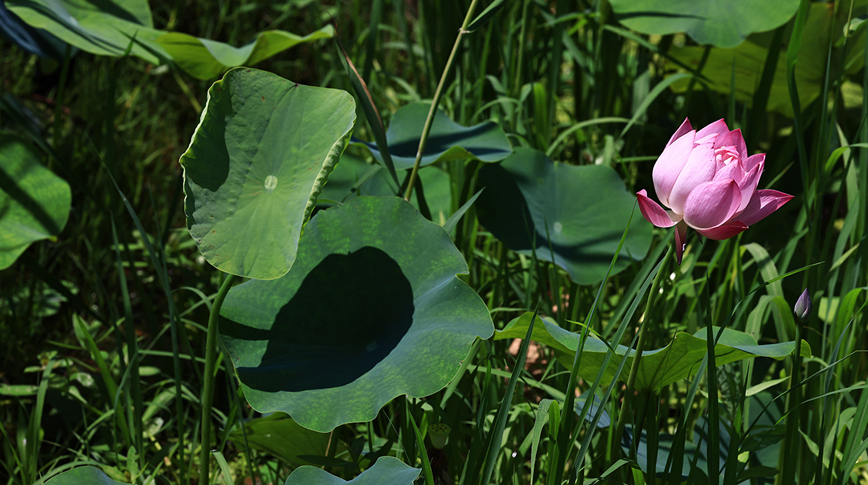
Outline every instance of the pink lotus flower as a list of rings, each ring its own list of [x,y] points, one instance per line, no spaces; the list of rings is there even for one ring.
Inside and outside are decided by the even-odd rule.
[[[708,239],[721,240],[733,237],[767,216],[794,197],[776,190],[756,190],[764,166],[765,154],[758,154],[748,157],[745,143],[740,130],[729,130],[723,119],[712,123],[696,132],[687,118],[683,123],[671,138],[653,168],[653,179],[655,191],[661,203],[671,210],[666,210],[648,197],[644,189],[637,193],[640,210],[645,219],[658,227],[675,227],[677,260],[680,264],[685,246],[687,228],[691,227]]]

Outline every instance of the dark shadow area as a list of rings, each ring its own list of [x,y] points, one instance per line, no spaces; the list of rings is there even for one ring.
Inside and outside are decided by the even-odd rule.
[[[489,123],[484,123],[473,127],[467,128],[455,133],[447,134],[431,134],[427,140],[424,155],[426,156],[446,151],[455,146],[460,146],[477,156],[486,155],[496,153],[509,153],[510,149],[494,149],[485,147],[481,147],[466,143],[465,141],[474,137],[484,134],[492,128]],[[407,141],[388,145],[390,152],[393,156],[415,159],[419,141],[418,139]]]
[[[667,18],[680,19],[678,18],[687,19],[708,20],[708,17],[701,16],[684,13],[672,13],[652,11],[636,11],[632,12],[615,14],[619,21],[622,21],[626,19],[641,17]]]
[[[280,309],[270,330],[255,329],[221,318],[220,331],[223,335],[241,340],[268,340],[266,351],[258,367],[238,367],[239,378],[248,386],[266,392],[288,391],[293,392],[337,387],[350,383],[371,370],[394,350],[411,326],[414,312],[412,288],[397,262],[380,249],[365,247],[347,255],[332,254],[323,259],[305,278],[293,298]],[[323,295],[331,295],[331,304],[323,305]]]

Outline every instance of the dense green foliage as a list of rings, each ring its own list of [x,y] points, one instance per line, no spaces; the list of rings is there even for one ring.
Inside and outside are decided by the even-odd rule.
[[[767,2],[741,0],[724,13],[701,1],[695,12],[682,12],[690,2],[421,0],[254,3],[8,0],[5,5],[33,26],[49,28],[65,42],[45,60],[0,37],[0,364],[1,484],[138,483],[294,483],[558,484],[597,479],[619,483],[868,483],[868,330],[864,313],[868,288],[868,38],[868,1],[786,2],[766,16]],[[788,204],[733,238],[715,242],[691,233],[680,265],[674,255],[672,230],[655,228],[641,217],[632,193],[653,187],[653,164],[686,116],[698,127],[722,118],[743,133],[748,153],[767,153],[761,187],[796,195]],[[806,287],[813,306],[803,319],[792,308]],[[431,445],[432,426],[451,428],[446,446]]]

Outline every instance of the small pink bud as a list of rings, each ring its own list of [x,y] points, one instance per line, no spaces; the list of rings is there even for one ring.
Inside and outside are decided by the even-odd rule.
[[[812,306],[812,302],[808,293],[807,287],[800,296],[797,301],[794,307],[794,314],[801,320],[805,320],[809,316]]]

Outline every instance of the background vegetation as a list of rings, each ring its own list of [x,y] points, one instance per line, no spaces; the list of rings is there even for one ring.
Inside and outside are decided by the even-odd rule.
[[[445,115],[465,127],[491,119],[505,131],[513,147],[531,147],[569,165],[606,165],[617,171],[631,192],[652,187],[652,164],[685,116],[698,128],[722,117],[743,131],[750,153],[767,152],[763,186],[796,195],[790,203],[742,235],[720,243],[691,236],[683,264],[662,257],[673,243],[669,230],[657,230],[648,256],[599,284],[577,284],[557,265],[510,250],[488,231],[471,207],[452,238],[470,267],[464,279],[487,303],[496,329],[533,309],[573,332],[588,329],[609,342],[630,345],[642,323],[649,349],[664,348],[678,331],[693,333],[711,323],[750,333],[761,343],[805,341],[813,357],[749,360],[722,366],[632,398],[632,407],[622,415],[623,388],[597,391],[606,412],[594,426],[568,411],[550,419],[544,407],[566,398],[571,376],[548,345],[531,345],[526,357],[510,339],[478,341],[455,382],[427,399],[395,399],[370,423],[343,425],[329,435],[305,434],[283,419],[273,440],[246,443],[259,415],[247,405],[227,361],[220,361],[214,412],[215,443],[229,469],[211,473],[241,483],[282,483],[297,466],[312,463],[348,480],[387,454],[418,468],[429,459],[437,483],[483,483],[490,463],[490,483],[560,483],[560,479],[602,478],[619,482],[678,481],[678,474],[656,474],[649,465],[685,449],[696,461],[686,468],[691,484],[707,481],[707,462],[719,462],[719,479],[728,483],[867,483],[868,337],[864,315],[868,245],[868,154],[865,2],[803,2],[778,28],[751,35],[736,47],[697,43],[695,33],[648,34],[633,30],[616,11],[619,2],[510,1],[485,25],[464,38],[439,103]],[[184,224],[181,155],[187,148],[214,78],[199,80],[171,63],[158,65],[137,57],[99,56],[72,50],[58,60],[42,59],[0,39],[0,129],[29,138],[47,167],[71,185],[73,209],[57,240],[38,241],[0,275],[0,417],[4,430],[1,481],[12,484],[39,483],[78,464],[95,464],[117,481],[196,484],[204,327],[222,276],[201,257]],[[398,107],[432,99],[470,1],[204,2],[151,2],[155,27],[242,46],[264,30],[279,29],[305,36],[330,24],[366,83],[387,127]],[[297,45],[255,65],[298,83],[354,91],[338,50],[330,39]],[[460,160],[437,165],[449,176],[443,205],[446,218],[470,199],[480,163]],[[440,452],[420,450],[411,425],[450,424],[449,444]],[[804,323],[793,317],[791,308],[806,287],[814,306]],[[332,182],[328,196],[339,200],[355,182],[352,174]],[[342,159],[374,163],[369,150],[354,143]],[[360,107],[354,136],[365,141],[375,138]],[[130,432],[116,413],[141,416]],[[179,347],[173,348],[170,320],[178,317]],[[590,379],[577,383],[582,397],[598,382]],[[565,420],[574,426],[555,436]],[[635,213],[631,225],[648,224]],[[179,381],[172,356],[180,358]]]

